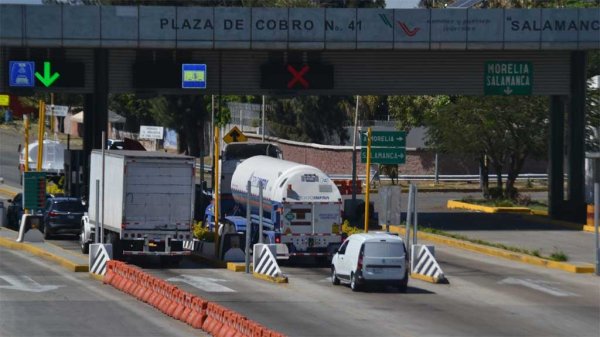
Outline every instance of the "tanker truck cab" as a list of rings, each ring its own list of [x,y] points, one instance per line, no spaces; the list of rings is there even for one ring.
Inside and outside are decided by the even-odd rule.
[[[231,187],[231,181],[233,173],[239,164],[245,160],[254,156],[263,155],[275,158],[283,158],[282,152],[276,144],[268,143],[257,143],[235,142],[226,145],[222,152],[221,158],[219,162],[221,179],[220,183],[221,197],[221,211],[225,214],[230,214],[234,210],[235,204],[232,196]]]
[[[263,220],[273,225],[275,243],[287,244],[290,256],[332,256],[342,242],[341,230],[340,226],[342,206],[341,196],[336,186],[326,174],[314,167],[265,156],[255,156],[239,164],[233,175],[231,184],[233,196],[240,207],[245,207],[247,200],[247,182],[251,182],[251,190],[250,201],[253,225],[259,218],[259,184],[263,184]]]

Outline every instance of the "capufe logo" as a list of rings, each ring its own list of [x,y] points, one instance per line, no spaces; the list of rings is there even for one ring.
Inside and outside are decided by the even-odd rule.
[[[600,20],[512,20],[509,16],[506,20],[510,22],[512,31],[600,31]]]
[[[417,27],[413,28],[415,29],[410,29],[407,24],[403,23],[405,22],[397,21],[398,24],[402,30],[407,36],[411,37],[415,35],[421,29]]]

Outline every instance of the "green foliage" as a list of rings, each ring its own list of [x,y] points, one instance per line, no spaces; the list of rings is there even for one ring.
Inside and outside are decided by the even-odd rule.
[[[344,121],[348,120],[348,112],[345,108],[350,98],[345,97],[327,96],[300,96],[288,99],[269,100],[269,105],[273,107],[267,114],[267,118],[268,124],[274,136],[297,141],[320,143],[325,143],[332,139],[332,135],[336,135],[342,142],[346,142],[349,138],[344,127]]]
[[[568,255],[561,250],[558,250],[555,246],[554,250],[555,249],[553,253],[550,255],[550,259],[555,261],[564,262],[569,260]]]
[[[201,221],[194,224],[193,229],[193,235],[196,239],[207,242],[214,242],[214,232],[210,231],[207,227],[202,226],[202,222]]]
[[[343,224],[342,225],[342,232],[349,236],[353,234],[361,233],[365,232],[363,230],[357,227],[352,226],[348,220],[344,220]]]

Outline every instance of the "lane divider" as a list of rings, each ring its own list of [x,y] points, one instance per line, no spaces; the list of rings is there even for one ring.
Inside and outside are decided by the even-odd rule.
[[[215,337],[230,337],[237,336],[260,337],[266,336],[275,337],[283,337],[284,335],[267,328],[255,322],[240,314],[213,302],[209,302],[196,295],[187,292],[161,279],[146,273],[138,268],[117,260],[109,260],[106,265],[106,272],[102,280],[104,284],[110,285],[152,306],[175,319],[182,321],[196,329],[201,329]]]

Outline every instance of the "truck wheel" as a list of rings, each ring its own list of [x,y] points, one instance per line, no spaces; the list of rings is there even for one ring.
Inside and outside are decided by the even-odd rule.
[[[350,287],[352,290],[352,291],[356,292],[360,290],[360,287],[358,283],[357,282],[356,277],[354,273],[351,273],[350,282]]]
[[[332,271],[331,276],[332,284],[335,285],[339,285],[340,283],[340,281],[336,274],[335,267],[332,266],[331,269]]]
[[[82,224],[80,231],[80,235],[79,235],[81,251],[84,254],[89,254],[89,242],[85,240],[85,236],[84,227]]]

